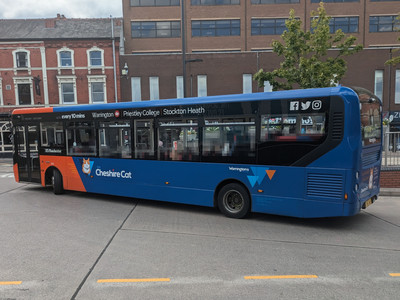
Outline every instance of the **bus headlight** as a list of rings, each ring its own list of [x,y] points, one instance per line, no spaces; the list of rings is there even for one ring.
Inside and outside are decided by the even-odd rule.
[[[356,172],[355,176],[358,181],[359,178],[359,172]]]
[[[359,185],[357,184],[355,184],[355,191],[358,191],[359,187]]]

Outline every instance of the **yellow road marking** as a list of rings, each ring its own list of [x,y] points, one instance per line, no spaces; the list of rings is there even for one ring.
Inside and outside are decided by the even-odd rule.
[[[389,273],[390,276],[395,277],[400,277],[400,273]]]
[[[137,279],[101,279],[96,282],[101,283],[120,283],[145,282],[169,282],[170,280],[170,278],[139,278]]]
[[[275,276],[246,276],[243,278],[247,280],[254,279],[295,279],[314,278],[318,278],[318,276],[314,275],[279,275]]]
[[[18,285],[22,283],[22,281],[0,281],[0,285]]]

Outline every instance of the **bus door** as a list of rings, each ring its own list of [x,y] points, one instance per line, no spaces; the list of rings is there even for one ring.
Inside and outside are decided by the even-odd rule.
[[[16,126],[16,161],[18,164],[19,179],[22,181],[36,182],[40,182],[41,179],[40,174],[40,164],[38,152],[39,126],[36,125],[32,126],[25,125],[21,126]]]

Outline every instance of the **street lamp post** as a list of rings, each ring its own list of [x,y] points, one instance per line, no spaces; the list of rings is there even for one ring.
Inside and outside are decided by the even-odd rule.
[[[183,78],[183,98],[187,97],[186,96],[186,36],[185,23],[186,25],[185,18],[185,6],[184,4],[185,0],[181,0],[181,32],[182,38],[181,36],[182,42],[182,58]]]

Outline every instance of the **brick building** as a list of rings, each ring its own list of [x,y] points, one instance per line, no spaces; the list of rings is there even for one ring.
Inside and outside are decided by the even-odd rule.
[[[113,19],[68,19],[58,14],[57,18],[48,19],[0,20],[0,113],[7,114],[16,108],[25,107],[60,106],[59,105],[116,102],[120,97],[119,47],[121,27],[121,20]],[[1,152],[11,151],[9,136],[9,125],[4,121],[0,123]]]
[[[121,66],[125,66],[129,74],[121,80],[121,97],[126,101],[132,101],[183,97],[184,93],[188,96],[212,95],[262,91],[252,79],[252,75],[260,69],[271,70],[279,66],[280,59],[271,51],[271,42],[279,37],[285,29],[285,20],[292,8],[303,23],[304,29],[310,29],[311,11],[317,11],[320,0],[186,0],[182,8],[179,0],[123,0],[123,8],[124,54],[121,58]],[[394,50],[400,47],[399,34],[396,30],[400,28],[395,19],[400,11],[398,1],[364,0],[326,0],[325,7],[331,17],[331,31],[340,29],[357,37],[357,43],[365,46],[362,52],[348,58],[348,71],[341,83],[345,85],[358,85],[375,92],[384,102],[385,117],[400,111],[400,67],[384,66],[385,61],[392,57]],[[182,48],[186,49],[184,58],[182,54]]]

